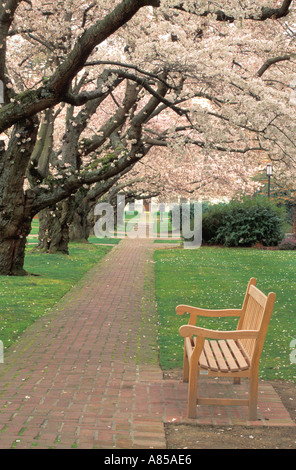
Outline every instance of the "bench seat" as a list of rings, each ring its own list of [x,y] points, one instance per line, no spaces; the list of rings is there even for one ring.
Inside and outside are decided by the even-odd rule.
[[[239,342],[239,340],[234,340],[230,339],[228,340],[205,340],[204,347],[199,359],[199,368],[215,372],[228,373],[243,371],[250,369],[250,359]],[[194,338],[194,347],[196,342],[196,338]]]

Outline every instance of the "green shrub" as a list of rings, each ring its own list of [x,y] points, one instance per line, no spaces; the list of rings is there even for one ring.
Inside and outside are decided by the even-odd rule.
[[[212,243],[216,236],[219,228],[223,225],[223,221],[225,217],[227,210],[227,204],[221,203],[213,205],[205,204],[203,202],[202,211],[203,214],[202,219],[202,235],[204,243]]]
[[[203,221],[203,229],[204,239],[210,243],[233,247],[250,247],[258,243],[268,246],[275,246],[279,244],[283,237],[283,226],[285,219],[285,213],[283,209],[277,207],[275,203],[270,199],[259,197],[253,198],[247,197],[242,200],[233,200],[229,204],[214,206],[206,211]]]

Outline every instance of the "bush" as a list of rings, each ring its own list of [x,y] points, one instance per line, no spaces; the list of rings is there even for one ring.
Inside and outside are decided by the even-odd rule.
[[[296,250],[296,239],[293,235],[293,237],[288,237],[283,240],[279,245],[279,249],[282,250]]]
[[[219,228],[223,225],[223,221],[227,211],[227,204],[221,203],[213,205],[203,203],[202,209],[203,213],[202,220],[202,235],[204,243],[212,243],[216,236]]]
[[[241,201],[237,200],[233,200],[228,204],[214,206],[206,211],[203,220],[203,228],[204,240],[212,244],[219,244],[231,247],[249,247],[259,243],[265,246],[277,246],[283,237],[283,226],[285,218],[285,212],[272,201],[266,198],[257,197],[255,198],[245,198]]]

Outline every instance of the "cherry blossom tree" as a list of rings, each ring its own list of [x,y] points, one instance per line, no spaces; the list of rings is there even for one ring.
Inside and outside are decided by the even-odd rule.
[[[255,163],[256,169],[266,155],[285,171],[294,174],[295,105],[291,99],[291,84],[295,76],[294,43],[295,8],[292,0],[257,2],[227,0],[216,3],[206,1],[146,0],[112,0],[108,2],[67,0],[63,1],[8,0],[1,2],[0,19],[0,75],[5,91],[5,102],[0,111],[0,129],[2,133],[0,169],[0,256],[1,274],[23,274],[25,240],[34,214],[65,201],[69,203],[84,189],[98,198],[130,176],[127,172],[146,159],[153,161],[156,150],[165,149],[159,171],[168,167],[173,187],[174,174],[184,190],[201,194],[206,191],[205,179],[212,182],[212,191],[218,191],[217,181],[227,179],[227,186],[242,185],[242,162],[245,175],[251,175]],[[173,171],[177,157],[182,171]]]
[[[73,94],[72,82],[82,69],[94,49],[128,21],[143,7],[150,5],[158,6],[159,1],[134,1],[110,2],[110,6],[106,9],[98,7],[97,16],[88,21],[87,14],[90,6],[89,2],[80,2],[79,13],[82,18],[81,27],[77,29],[73,47],[69,50],[68,40],[73,41],[72,35],[64,29],[65,11],[70,17],[79,2],[45,2],[9,0],[1,3],[0,20],[1,25],[0,44],[0,77],[5,87],[5,102],[0,112],[1,131],[6,133],[1,143],[0,183],[1,195],[0,203],[1,211],[1,237],[0,246],[1,274],[25,274],[23,268],[26,237],[29,233],[32,217],[45,207],[68,197],[84,184],[90,184],[113,177],[126,169],[132,162],[125,156],[120,159],[115,166],[107,162],[95,171],[70,175],[65,171],[63,175],[63,183],[53,189],[42,183],[25,190],[24,181],[37,138],[40,113],[63,102],[80,105],[89,101],[103,96],[106,92],[101,87],[81,94]],[[46,64],[40,64],[44,58],[41,50],[35,50],[36,55],[22,61],[36,61],[42,70],[42,65],[49,72],[49,76],[43,76],[42,82],[35,82],[32,87],[21,93],[17,88],[17,83],[13,82],[7,72],[9,61],[7,51],[9,39],[21,35],[22,41],[17,41],[21,47],[27,35],[48,50],[52,50],[51,58],[46,55]],[[135,159],[136,145],[131,157]],[[28,77],[34,80],[30,75],[27,69]],[[105,13],[103,21],[100,17]],[[56,27],[60,19],[60,26]]]

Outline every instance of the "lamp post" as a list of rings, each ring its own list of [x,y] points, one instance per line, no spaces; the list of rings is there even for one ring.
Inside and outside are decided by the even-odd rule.
[[[273,171],[273,168],[271,163],[268,163],[266,168],[266,172],[268,179],[268,197],[270,197],[270,179],[272,175]]]

